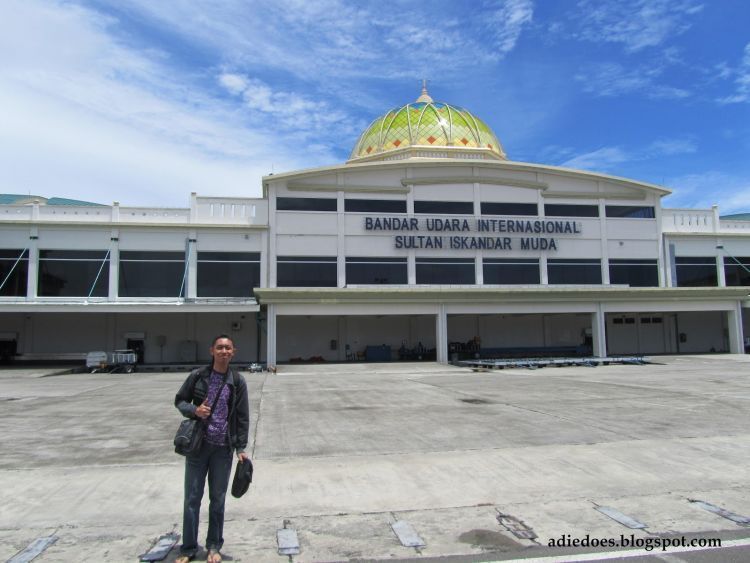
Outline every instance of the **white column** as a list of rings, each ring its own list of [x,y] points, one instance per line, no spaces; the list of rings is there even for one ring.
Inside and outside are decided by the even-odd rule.
[[[39,249],[38,244],[38,230],[36,227],[32,227],[30,233],[28,247],[28,259],[27,282],[27,299],[34,299],[37,297],[38,287]]]
[[[262,231],[260,236],[261,238],[260,263],[260,275],[259,284],[261,288],[270,287],[269,274],[269,250],[268,241],[269,239],[267,231]]]
[[[192,230],[189,234],[186,259],[188,260],[188,270],[186,284],[186,290],[184,294],[186,298],[193,299],[197,298],[197,260],[198,256],[197,249],[197,232]]]
[[[277,325],[276,320],[276,306],[270,303],[267,307],[266,320],[267,340],[266,363],[267,367],[275,366],[277,361],[276,350],[276,329]]]
[[[592,338],[593,355],[596,357],[607,357],[606,340],[606,318],[601,304],[597,304],[597,311],[591,314]]]
[[[547,258],[546,254],[541,254],[539,263],[540,273],[540,285],[548,285],[549,281],[548,281]],[[544,201],[541,194],[541,190],[538,193],[538,209],[539,217],[543,220],[545,216]]]
[[[410,285],[416,285],[416,253],[415,249],[409,249],[407,255],[407,283]],[[406,186],[408,190],[406,204],[407,202],[407,216],[414,216],[414,186],[410,184]],[[407,176],[410,176],[410,170],[407,170]]]
[[[668,262],[665,258],[665,238],[663,234],[663,221],[660,200],[657,198],[655,202],[655,215],[658,235],[657,242],[657,257],[658,279],[659,287],[668,287],[670,284],[670,279],[667,274],[668,268]]]
[[[606,208],[604,200],[599,201],[600,240],[601,270],[602,284],[606,285],[610,284],[609,265],[608,240],[606,212]]]
[[[268,219],[269,223],[268,230],[268,252],[266,258],[269,266],[268,279],[268,287],[277,287],[277,268],[276,245],[276,198],[275,189],[272,190],[269,184],[268,193]]]
[[[346,267],[345,232],[345,199],[343,191],[338,191],[337,196],[337,282],[337,286],[341,288],[346,287]],[[338,177],[339,183],[343,178],[339,173]]]
[[[119,298],[119,254],[119,229],[113,229],[111,233],[110,243],[108,291],[108,300],[115,301]]]
[[[730,353],[737,354],[744,354],[744,339],[742,321],[742,313],[741,302],[737,301],[734,309],[727,312],[727,319]]]
[[[475,284],[479,286],[484,285],[483,274],[483,262],[484,254],[482,250],[478,250],[475,255]],[[481,192],[479,183],[475,182],[473,186],[474,220],[476,224],[480,218],[481,220]],[[476,167],[472,167],[472,171],[476,176]]]
[[[445,309],[445,305],[439,303],[436,318],[436,361],[439,363],[448,363],[447,336],[447,317]]]
[[[548,285],[548,278],[547,259],[547,255],[541,255],[539,264],[540,272],[540,285]]]
[[[725,253],[723,243],[721,239],[717,239],[715,246],[715,257],[717,272],[717,281],[719,287],[726,287],[726,280],[724,264],[724,257]]]

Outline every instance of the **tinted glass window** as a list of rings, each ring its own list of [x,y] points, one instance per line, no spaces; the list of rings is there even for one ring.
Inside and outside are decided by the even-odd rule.
[[[161,252],[141,251],[121,251],[119,269],[119,295],[125,297],[184,297],[185,261],[185,256],[183,252],[173,252],[165,251]]]
[[[416,284],[439,284],[443,285],[462,284],[475,284],[475,264],[474,259],[428,258],[416,258]]]
[[[750,257],[737,257],[735,258],[725,257],[724,262],[726,285],[729,286],[750,286]]]
[[[597,259],[548,259],[548,284],[602,284],[601,269],[601,262]]]
[[[655,211],[653,206],[626,206],[606,205],[606,216],[616,218],[638,218],[651,219],[655,218]]]
[[[337,200],[333,198],[313,198],[291,197],[278,197],[276,200],[276,209],[281,211],[285,210],[300,211],[337,211]]]
[[[483,276],[484,284],[540,284],[539,259],[485,259],[483,261]]]
[[[623,284],[635,287],[654,287],[658,286],[658,268],[656,260],[636,260],[614,259],[609,261],[610,284]]]
[[[260,253],[200,252],[198,256],[197,279],[197,297],[249,297],[253,295],[253,288],[260,286]]]
[[[108,293],[109,263],[107,251],[77,251],[55,250],[40,250],[39,257],[38,292],[39,296],[85,297],[89,296],[106,297]]]
[[[364,284],[408,284],[407,261],[405,258],[380,258],[358,257],[346,257],[346,283],[351,285]]]
[[[337,264],[336,257],[277,257],[277,287],[337,287]]]
[[[676,265],[677,282],[677,286],[684,287],[712,287],[718,285],[718,278],[715,258],[711,257],[676,257],[675,261]]]
[[[345,212],[352,212],[385,213],[406,213],[407,209],[405,200],[383,200],[361,199],[345,199]]]
[[[28,250],[16,249],[0,249],[0,284],[3,284],[0,290],[0,296],[13,297],[26,296],[27,292],[28,258]]]
[[[490,202],[481,202],[481,215],[511,215],[534,216],[538,215],[537,203],[512,203]]]
[[[545,216],[554,217],[599,217],[599,207],[595,205],[569,204],[544,204]]]
[[[414,212],[421,214],[449,214],[453,215],[460,214],[473,214],[473,202],[458,202],[436,201],[414,201]]]

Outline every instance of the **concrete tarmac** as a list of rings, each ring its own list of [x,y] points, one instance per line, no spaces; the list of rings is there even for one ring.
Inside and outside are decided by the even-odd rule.
[[[678,560],[748,561],[750,528],[702,508],[697,499],[742,517],[750,515],[750,355],[653,357],[654,364],[483,371],[431,363],[349,364],[280,367],[278,373],[246,374],[252,409],[250,449],[255,467],[254,482],[243,499],[227,498],[224,560],[249,562],[402,560],[441,561],[482,561],[536,557],[570,557],[575,553],[605,550],[563,544],[595,538],[618,542],[623,538],[644,542],[663,537],[718,538],[734,541],[732,549],[657,555]],[[83,374],[48,376],[54,369],[0,370],[0,561],[7,561],[38,538],[53,535],[58,539],[33,561],[135,561],[162,534],[180,530],[184,458],[173,453],[171,440],[181,418],[172,401],[187,373]],[[290,557],[277,554],[276,532],[286,523],[297,531],[301,553]],[[390,525],[405,521],[424,546],[405,548]],[[631,529],[596,509],[602,506],[646,525]],[[200,536],[206,533],[206,497]],[[176,548],[165,561],[174,561]]]

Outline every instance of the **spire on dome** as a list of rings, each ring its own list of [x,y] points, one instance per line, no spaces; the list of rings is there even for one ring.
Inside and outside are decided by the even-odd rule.
[[[422,84],[422,88],[421,95],[417,98],[416,102],[432,103],[434,101],[430,96],[427,91],[427,80],[423,78]]]

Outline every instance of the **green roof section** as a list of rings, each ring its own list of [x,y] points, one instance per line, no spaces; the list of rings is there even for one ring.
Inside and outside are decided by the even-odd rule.
[[[57,197],[47,198],[41,196],[28,194],[0,194],[0,205],[30,205],[37,201],[42,205],[69,206],[83,206],[106,207],[105,205],[88,201]]]
[[[412,147],[435,149],[461,150],[482,153],[488,158],[507,160],[506,155],[497,137],[487,124],[466,109],[442,102],[434,102],[423,87],[422,94],[417,101],[390,110],[373,121],[360,136],[350,156],[350,162],[360,159],[373,160],[380,156],[387,159],[394,151],[403,151]]]
[[[724,215],[719,218],[721,219],[731,220],[750,221],[750,213],[735,213],[737,214],[734,214]]]
[[[47,205],[79,206],[87,206],[106,207],[105,205],[97,203],[80,200],[65,198],[54,197],[47,200]]]

